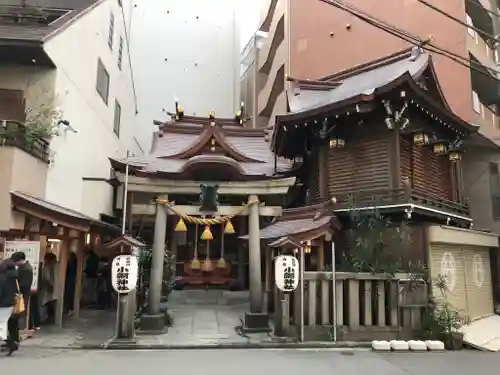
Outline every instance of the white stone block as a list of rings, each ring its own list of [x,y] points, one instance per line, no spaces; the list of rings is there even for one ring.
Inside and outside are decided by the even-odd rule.
[[[373,341],[372,342],[372,349],[376,351],[390,351],[391,349],[391,347],[388,341],[381,341],[375,340]]]
[[[427,346],[428,350],[435,351],[444,351],[445,349],[444,343],[441,341],[432,340],[428,340],[424,342]]]
[[[412,351],[427,351],[428,347],[426,343],[424,341],[416,340],[410,340],[409,342],[408,340],[409,349]]]
[[[389,343],[392,350],[395,351],[407,351],[409,350],[409,346],[408,342],[401,340],[391,340]]]

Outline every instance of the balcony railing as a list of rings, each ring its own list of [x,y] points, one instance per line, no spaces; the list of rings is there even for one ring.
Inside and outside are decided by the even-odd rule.
[[[0,120],[0,146],[10,146],[18,148],[26,152],[36,158],[47,163],[49,162],[49,142],[46,140],[30,133],[26,127],[20,122],[12,120]]]
[[[468,205],[441,198],[437,196],[412,189],[400,189],[396,190],[382,190],[364,191],[351,194],[336,195],[336,209],[362,208],[390,206],[412,204],[435,209],[444,212],[442,213],[459,214],[469,216],[469,210]]]

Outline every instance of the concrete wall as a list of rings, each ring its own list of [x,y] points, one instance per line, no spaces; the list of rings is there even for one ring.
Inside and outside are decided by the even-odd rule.
[[[464,191],[469,200],[469,204],[471,209],[471,215],[474,220],[474,227],[478,229],[490,230],[496,233],[500,233],[500,221],[496,221],[493,217],[492,204],[490,198],[492,194],[490,187],[490,174],[488,162],[493,162],[498,163],[500,160],[500,155],[486,152],[481,152],[477,150],[471,152],[465,153],[463,161],[464,177]]]
[[[63,119],[68,120],[77,133],[62,130],[52,141],[53,160],[48,173],[46,192],[46,198],[64,206],[98,218],[100,213],[112,214],[112,189],[106,182],[85,182],[83,178],[110,178],[110,166],[108,157],[124,157],[128,150],[139,153],[140,149],[134,139],[136,128],[135,106],[122,11],[117,1],[108,0],[87,13],[62,32],[46,43],[45,48],[48,54],[57,66],[57,76],[55,82],[55,91]],[[110,76],[108,105],[103,101],[96,90],[97,64],[100,58]],[[119,137],[113,131],[115,99],[121,104],[121,124]],[[108,46],[108,34],[111,11],[115,15],[113,49]],[[118,69],[118,48],[120,35],[124,38],[122,69]]]
[[[27,153],[17,148],[8,146],[0,147],[0,169],[1,173],[0,184],[0,231],[9,231],[14,223],[11,214],[11,207],[10,190],[19,190],[38,197],[43,197],[45,192],[45,187],[47,175],[47,164],[41,161]]]

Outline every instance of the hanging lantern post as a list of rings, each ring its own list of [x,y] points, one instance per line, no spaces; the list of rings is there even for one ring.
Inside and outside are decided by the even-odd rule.
[[[330,138],[329,143],[329,147],[332,148],[341,148],[345,147],[345,139],[344,139],[339,136],[334,136],[336,137]]]
[[[437,155],[445,155],[447,152],[447,146],[445,141],[441,140],[436,140],[438,141],[433,142],[432,146],[433,152]]]
[[[451,149],[448,154],[450,162],[456,162],[461,160],[461,153],[459,149],[453,148],[455,149]]]
[[[417,131],[413,133],[413,143],[417,146],[424,146],[429,144],[430,142],[429,136],[426,132],[422,131]]]

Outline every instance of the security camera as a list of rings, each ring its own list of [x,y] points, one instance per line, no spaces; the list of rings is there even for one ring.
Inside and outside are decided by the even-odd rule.
[[[68,120],[59,120],[58,123],[58,125],[62,125],[65,126],[64,132],[69,130],[74,133],[78,133],[78,131],[74,128],[73,128]]]

